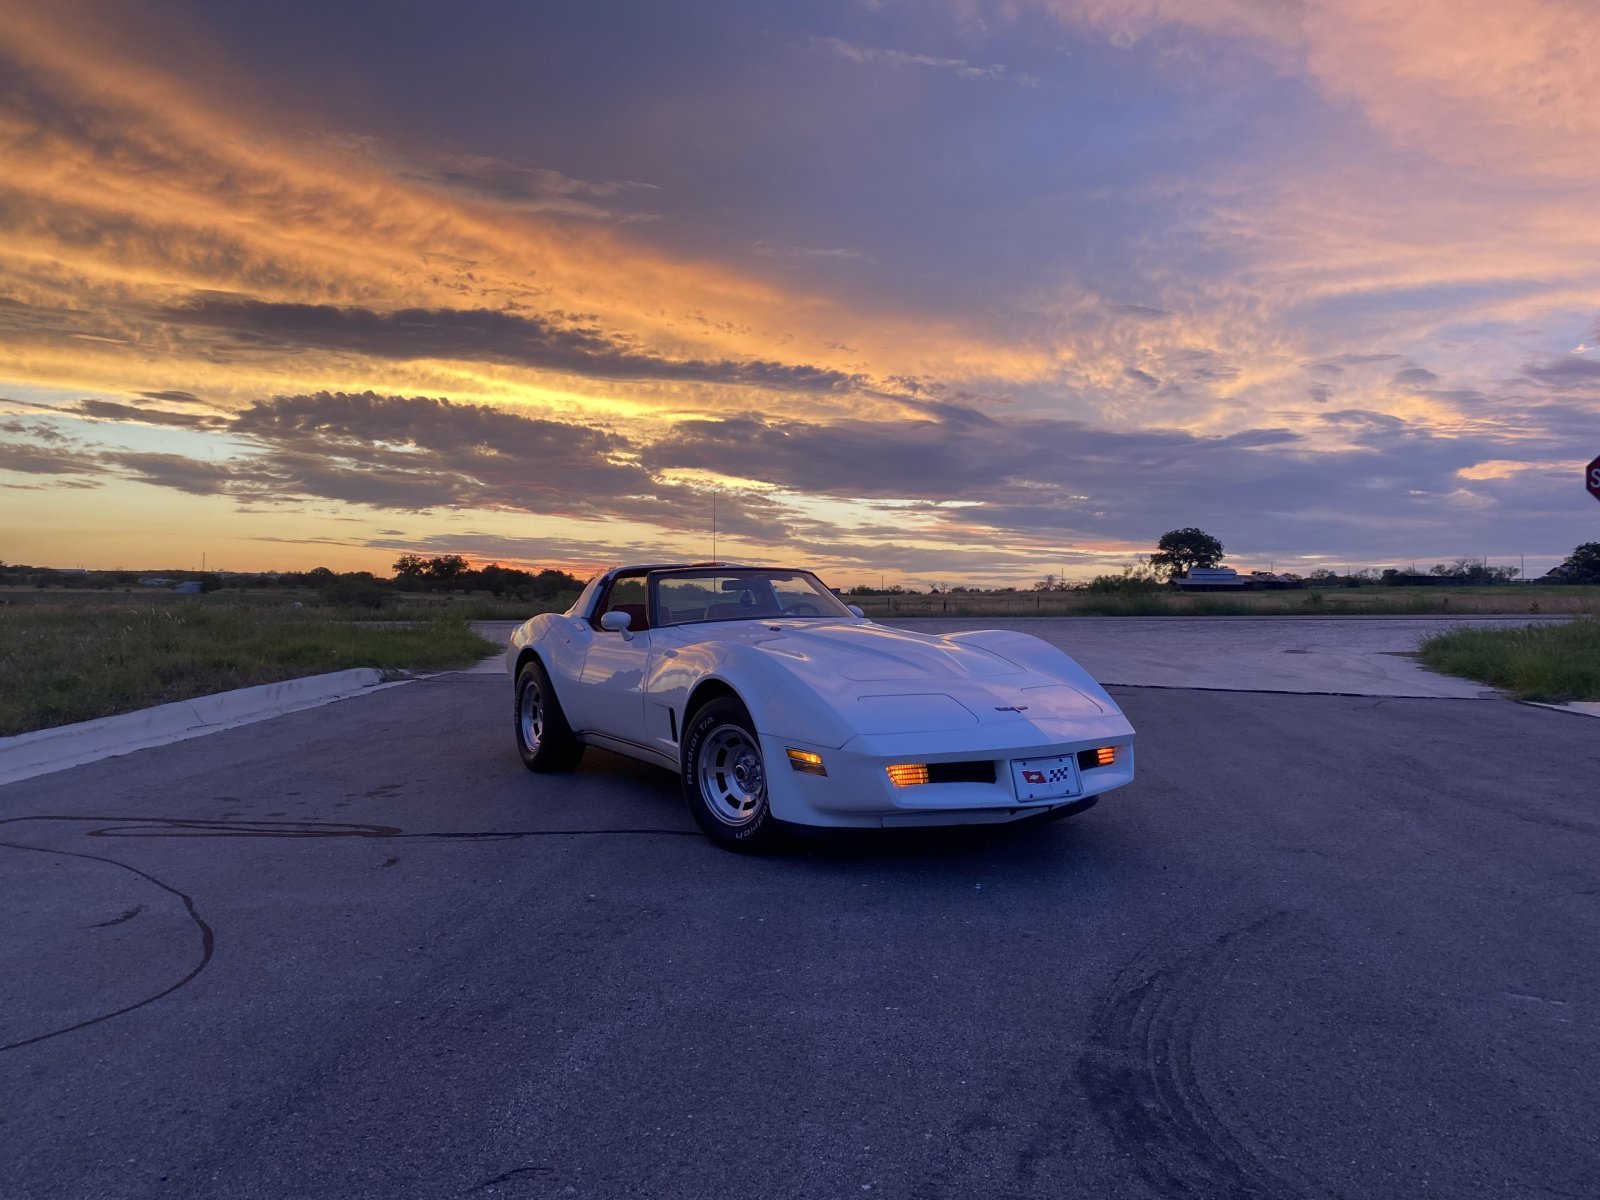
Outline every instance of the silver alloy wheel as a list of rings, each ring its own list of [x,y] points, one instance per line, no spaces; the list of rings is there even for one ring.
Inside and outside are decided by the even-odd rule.
[[[753,821],[762,811],[766,795],[766,780],[760,749],[749,732],[735,724],[723,724],[707,734],[698,758],[698,787],[708,809],[720,822],[733,827],[740,827]]]
[[[519,730],[525,749],[531,754],[538,752],[544,733],[544,723],[541,691],[537,679],[530,677],[524,681],[518,703]]]

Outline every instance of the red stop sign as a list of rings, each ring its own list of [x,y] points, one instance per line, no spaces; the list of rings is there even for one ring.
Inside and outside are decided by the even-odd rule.
[[[1597,457],[1586,466],[1586,485],[1589,492],[1595,499],[1600,500],[1600,457]]]

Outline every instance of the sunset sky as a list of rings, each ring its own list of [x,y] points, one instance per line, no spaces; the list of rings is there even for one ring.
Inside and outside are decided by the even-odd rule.
[[[1194,524],[1221,538],[1238,567],[1426,566],[1468,555],[1542,572],[1600,530],[1580,469],[1600,448],[1600,26],[1592,0],[864,0],[591,3],[169,0],[89,4],[0,0],[0,560],[59,566],[378,570],[411,551],[579,572],[619,561],[709,557],[714,503],[722,558],[815,565],[829,582],[1030,584],[1048,571],[1080,579],[1148,554],[1162,531]]]

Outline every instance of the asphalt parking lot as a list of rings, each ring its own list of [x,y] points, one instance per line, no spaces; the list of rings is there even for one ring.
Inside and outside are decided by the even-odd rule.
[[[1600,811],[1600,724],[1500,700],[1114,689],[1140,733],[1139,782],[1077,819],[1028,831],[801,845],[768,860],[721,853],[695,833],[670,775],[597,751],[569,778],[530,777],[515,759],[504,677],[463,672],[0,788],[0,1196],[11,1197],[1024,1197],[1590,1197],[1600,1176]]]

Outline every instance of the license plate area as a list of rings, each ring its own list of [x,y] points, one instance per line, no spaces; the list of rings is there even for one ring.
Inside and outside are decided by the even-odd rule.
[[[1010,764],[1014,789],[1018,800],[1026,802],[1075,796],[1081,794],[1081,783],[1075,754],[1052,757],[1012,760]]]

